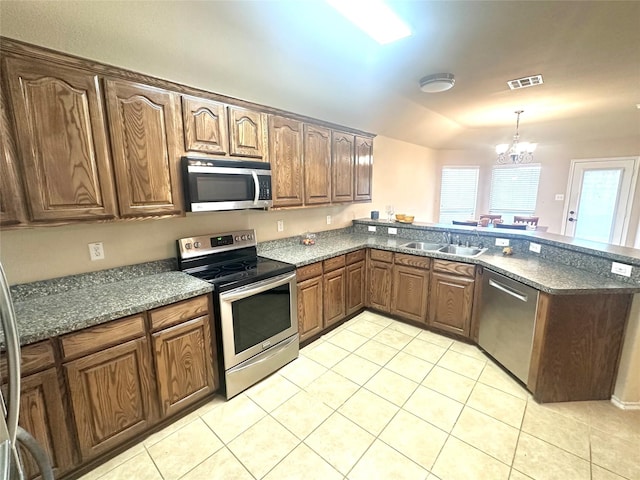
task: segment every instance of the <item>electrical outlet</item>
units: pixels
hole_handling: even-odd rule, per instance
[[[329,225],[333,222],[332,221],[331,215],[327,215],[326,218],[326,224]]]
[[[368,226],[368,231],[371,232],[376,232],[376,226]]]
[[[283,232],[284,230],[284,224],[283,220],[278,220],[277,223],[277,231],[279,232]]]
[[[555,200],[558,201],[563,201],[564,199],[564,194],[555,194]]]
[[[393,235],[397,235],[397,228],[391,227],[389,227],[388,230],[388,234]]]
[[[91,261],[101,260],[105,259],[103,244],[101,241],[96,243],[92,243],[88,244],[90,256]]]
[[[629,265],[616,262],[612,262],[612,265],[611,272],[622,276],[631,277],[632,267],[633,266]]]
[[[529,250],[536,253],[540,253],[541,251],[541,245],[533,242],[530,242],[529,246]]]
[[[506,239],[496,238],[495,243],[496,246],[509,246],[509,239]]]

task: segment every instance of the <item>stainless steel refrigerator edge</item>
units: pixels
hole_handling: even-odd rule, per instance
[[[0,480],[23,480],[24,472],[19,452],[17,447],[18,442],[23,449],[29,452],[38,466],[43,480],[53,480],[54,476],[50,460],[44,451],[30,434],[18,425],[20,404],[20,351],[19,336],[9,289],[5,274],[0,263],[0,321],[7,360],[9,376],[7,380],[8,386],[8,394],[6,400],[0,390],[0,445]]]

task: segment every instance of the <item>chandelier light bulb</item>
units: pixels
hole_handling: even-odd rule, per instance
[[[497,160],[498,164],[514,163],[512,164],[528,163],[533,160],[533,153],[537,147],[537,143],[521,142],[519,140],[519,121],[520,115],[524,110],[519,110],[515,112],[517,115],[516,131],[511,144],[500,144],[496,146]]]

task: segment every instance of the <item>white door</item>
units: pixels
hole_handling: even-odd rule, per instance
[[[563,222],[563,234],[577,238],[620,245],[626,237],[636,181],[638,165],[638,157],[580,160],[572,160],[568,189],[568,201],[565,207],[565,216]]]

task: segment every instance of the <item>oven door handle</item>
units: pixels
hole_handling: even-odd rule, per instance
[[[220,294],[220,300],[224,302],[231,302],[258,294],[271,289],[288,283],[295,280],[296,276],[296,272],[294,270],[293,272],[281,275],[248,285],[231,290]]]
[[[251,173],[252,176],[254,181],[255,190],[254,199],[253,203],[256,204],[258,203],[260,190],[259,185],[259,180],[256,171],[252,170]]]

